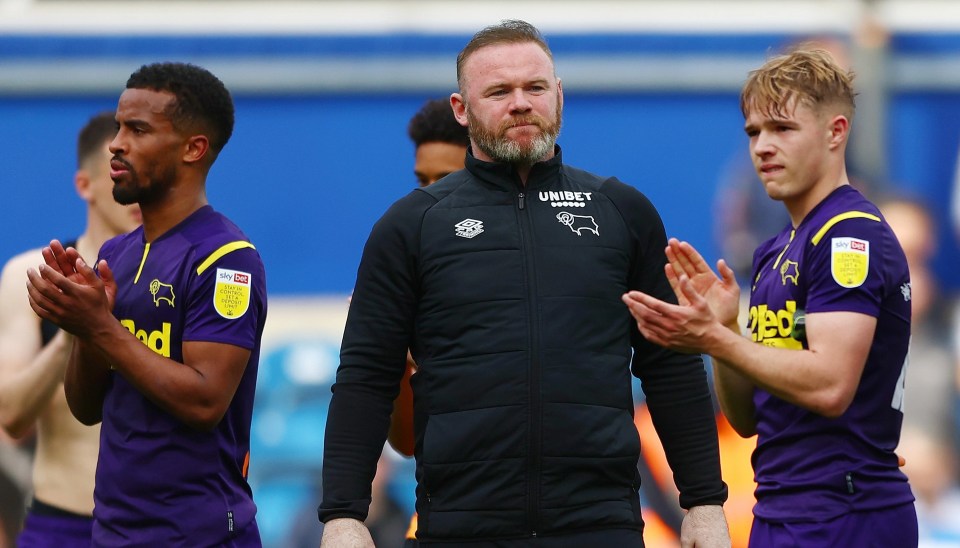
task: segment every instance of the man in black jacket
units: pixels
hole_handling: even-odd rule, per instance
[[[619,297],[635,287],[667,299],[675,298],[664,274],[665,231],[656,209],[637,189],[563,164],[557,145],[564,96],[549,49],[537,29],[522,21],[506,21],[478,32],[457,58],[459,92],[450,96],[453,112],[472,137],[465,168],[433,185],[416,190],[393,205],[374,227],[364,250],[346,326],[326,431],[323,474],[324,496],[319,511],[326,546],[373,546],[363,523],[370,500],[370,485],[383,444],[409,347],[419,368],[412,381],[415,398],[418,538],[423,546],[643,546],[636,465],[640,448],[632,417],[630,370],[641,379],[653,419],[675,473],[682,507],[689,509],[682,530],[685,546],[730,546],[722,505],[728,495],[720,474],[716,425],[701,357],[666,350],[643,339]]]

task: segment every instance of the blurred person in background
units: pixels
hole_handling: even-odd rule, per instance
[[[911,339],[904,395],[904,423],[920,428],[949,446],[955,446],[957,438],[957,425],[954,415],[957,395],[954,386],[954,370],[949,339],[948,300],[941,294],[940,285],[933,271],[932,261],[938,248],[936,223],[930,209],[921,200],[903,196],[890,196],[879,201],[878,207],[899,241],[906,257],[910,272],[911,286]]]
[[[436,182],[450,173],[463,169],[469,138],[467,129],[458,123],[454,115],[449,99],[439,98],[427,101],[414,115],[409,122],[407,130],[408,135],[414,146],[414,172],[420,187],[426,187]]]
[[[916,497],[919,537],[918,548],[955,548],[960,545],[960,490],[958,457],[954,447],[921,425],[905,421],[898,452],[904,459],[903,470],[910,480],[911,487]]]
[[[921,200],[903,196],[887,197],[878,204],[882,214],[895,233],[903,249],[909,266],[911,279],[912,331],[903,401],[904,425],[897,453],[906,460],[903,468],[916,498],[920,547],[935,548],[960,545],[960,469],[957,462],[957,425],[954,414],[957,396],[953,381],[954,368],[949,341],[947,301],[941,293],[931,262],[938,248],[936,223],[929,207]]]
[[[62,548],[91,545],[94,476],[98,453],[100,427],[82,425],[70,412],[63,391],[64,376],[74,337],[47,320],[41,320],[30,307],[23,274],[44,259],[39,248],[18,255],[8,261],[0,278],[0,427],[13,438],[22,439],[36,429],[36,446],[32,475],[33,496],[18,545],[22,547],[51,546]],[[74,176],[75,191],[86,204],[86,225],[84,231],[68,244],[87,260],[95,259],[102,244],[110,238],[134,229],[141,221],[139,206],[117,204],[112,193],[114,184],[110,177],[110,153],[108,146],[118,131],[113,110],[93,116],[79,132],[77,144],[77,170]]]

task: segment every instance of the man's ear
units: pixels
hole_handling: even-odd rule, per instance
[[[450,97],[450,103],[455,117],[459,124],[465,127],[468,127],[468,118],[466,114],[466,104],[463,96],[459,93],[453,93]]]
[[[92,198],[92,183],[90,174],[87,169],[80,168],[75,172],[74,179],[75,188],[78,195],[85,201],[89,202]]]
[[[845,143],[849,134],[850,126],[848,118],[842,115],[836,115],[831,119],[829,129],[829,148],[834,149]]]
[[[209,152],[210,145],[208,137],[204,135],[193,135],[187,139],[184,148],[183,161],[186,163],[193,163],[203,160]]]

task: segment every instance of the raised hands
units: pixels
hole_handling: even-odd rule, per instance
[[[671,238],[665,251],[668,261],[664,271],[681,305],[689,305],[689,301],[679,288],[679,282],[682,275],[687,277],[693,290],[707,301],[717,319],[725,325],[735,324],[739,311],[740,290],[733,271],[723,259],[718,260],[717,266],[720,276],[715,273],[695,248],[688,243]]]
[[[112,317],[113,300],[116,294],[116,286],[111,272],[105,261],[101,261],[98,268],[101,277],[82,259],[74,248],[63,248],[59,241],[53,240],[50,245],[42,250],[45,264],[40,265],[36,271],[29,269],[27,286],[28,296],[31,307],[40,317],[51,321],[69,333],[76,335],[87,334],[98,325],[96,321]]]
[[[739,289],[731,269],[722,260],[717,263],[722,277],[717,276],[708,266],[700,254],[688,243],[670,239],[666,252],[669,261],[665,268],[667,278],[677,297],[679,305],[675,305],[665,302],[639,291],[631,291],[623,295],[623,300],[637,322],[638,328],[645,338],[656,344],[684,352],[709,353],[711,346],[723,337],[717,330],[731,329],[735,331],[739,309]]]

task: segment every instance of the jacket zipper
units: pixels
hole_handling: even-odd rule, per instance
[[[540,492],[539,487],[540,478],[541,424],[540,366],[538,356],[538,326],[535,280],[535,265],[532,240],[532,230],[529,214],[525,209],[525,195],[522,191],[518,193],[518,212],[520,235],[525,268],[524,282],[527,288],[529,327],[529,418],[528,505],[528,520],[531,536],[536,537],[540,522],[539,507]]]

